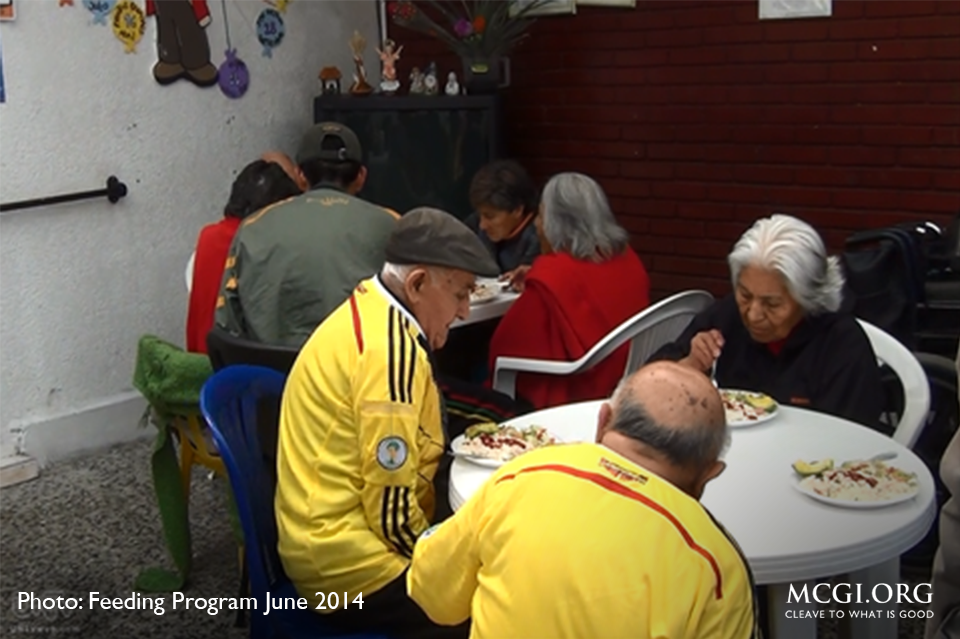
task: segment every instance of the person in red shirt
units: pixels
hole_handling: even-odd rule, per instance
[[[492,374],[498,357],[517,357],[564,361],[574,361],[582,356],[613,329],[649,305],[649,278],[641,260],[629,245],[629,233],[617,223],[601,186],[590,177],[576,173],[562,173],[553,177],[544,188],[535,224],[541,241],[541,252],[526,275],[522,294],[502,319],[491,340],[489,361]],[[629,346],[624,345],[591,370],[573,376],[556,376],[522,373],[518,376],[516,394],[539,408],[608,397],[624,374]]]
[[[249,164],[239,173],[232,186],[230,196],[221,221],[205,226],[200,232],[196,246],[186,326],[186,348],[188,352],[207,353],[206,337],[213,325],[216,302],[229,249],[241,221],[249,215],[269,205],[301,193],[301,189],[280,163],[260,159]]]

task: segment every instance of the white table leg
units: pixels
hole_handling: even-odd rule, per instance
[[[817,603],[810,599],[810,603],[806,603],[802,600],[788,603],[790,584],[777,584],[768,586],[768,611],[771,639],[814,639],[817,635],[817,619],[811,616],[801,618],[800,611],[813,612],[817,610]],[[793,585],[796,590],[802,589],[804,584],[796,581]],[[809,581],[807,589],[812,589],[815,583]]]
[[[897,639],[898,634],[897,605],[897,589],[900,579],[899,556],[878,565],[850,573],[849,577],[851,584],[862,584],[862,588],[864,603],[851,602],[849,606],[851,639]],[[886,604],[873,601],[874,595],[883,599],[893,595]],[[873,589],[879,584],[883,584],[878,587],[875,594]],[[869,599],[871,603],[865,603]]]

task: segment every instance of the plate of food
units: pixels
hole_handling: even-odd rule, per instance
[[[451,442],[451,449],[454,455],[481,466],[496,468],[524,453],[542,447],[559,443],[559,439],[543,427],[534,425],[519,428],[506,424],[483,423],[468,427],[465,432]]]
[[[750,426],[770,420],[778,414],[778,404],[773,398],[763,393],[733,389],[720,389],[720,394],[725,408],[727,424],[732,428]]]
[[[476,304],[488,302],[496,298],[502,292],[502,284],[494,280],[490,281],[478,281],[470,295],[470,300],[471,304]]]
[[[793,484],[798,491],[818,501],[845,508],[879,508],[904,502],[914,498],[919,492],[917,475],[879,460],[852,460],[835,467],[832,458],[810,462],[799,460],[793,464],[793,470],[800,479]]]

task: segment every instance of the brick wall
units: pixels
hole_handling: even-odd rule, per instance
[[[513,87],[504,92],[508,149],[542,181],[557,171],[578,170],[599,179],[650,273],[657,297],[683,288],[706,287],[718,295],[728,290],[725,256],[735,240],[755,218],[777,211],[797,214],[816,226],[835,252],[852,230],[926,218],[943,224],[960,209],[960,0],[834,0],[833,18],[759,22],[756,2],[638,0],[636,9],[580,7],[576,16],[543,17],[513,59]],[[391,25],[391,35],[405,46],[400,77],[407,77],[410,67],[437,58],[443,71],[459,68],[459,62],[434,40]]]

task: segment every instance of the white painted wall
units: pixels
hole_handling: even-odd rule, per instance
[[[76,6],[59,8],[56,0],[18,0],[16,22],[0,24],[7,102],[0,105],[0,199],[6,202],[100,187],[111,173],[129,185],[129,196],[112,206],[105,199],[4,214],[0,219],[0,456],[21,452],[48,461],[141,435],[135,424],[143,406],[131,383],[138,336],[150,332],[182,345],[186,307],[184,268],[201,225],[219,218],[235,173],[265,150],[279,148],[294,154],[300,134],[312,121],[312,99],[318,90],[317,71],[334,63],[348,76],[353,72],[348,37],[357,28],[368,38],[367,67],[375,78],[379,65],[373,46],[377,40],[376,4],[371,0],[293,0],[285,11],[286,36],[271,58],[262,57],[255,30],[256,15],[268,5],[257,0],[227,0],[232,43],[251,71],[251,88],[241,100],[229,100],[215,87],[201,90],[184,80],[163,88],[152,79],[151,69],[157,58],[154,18],[148,18],[147,31],[134,54],[126,54],[108,26],[91,26],[91,17],[78,0]],[[214,65],[224,61],[225,39],[221,1],[209,1],[213,22],[206,28]]]

